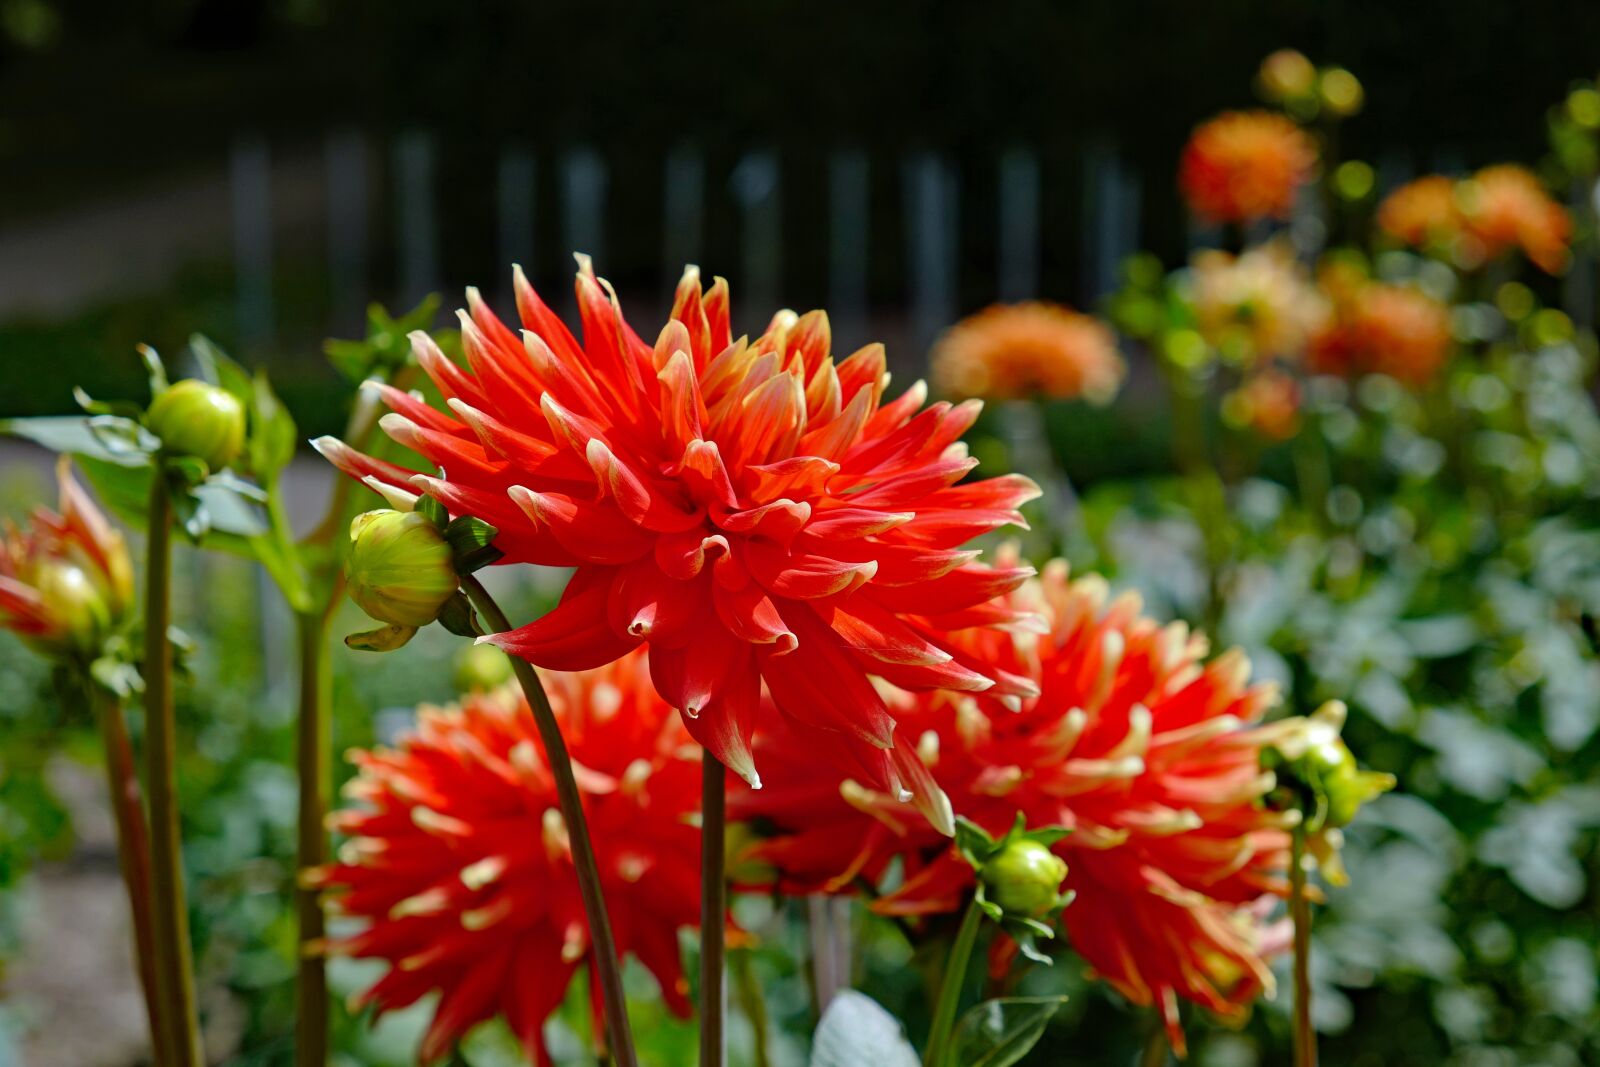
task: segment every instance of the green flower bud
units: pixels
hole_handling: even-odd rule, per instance
[[[358,515],[351,524],[351,549],[345,568],[351,598],[372,618],[402,627],[420,627],[432,622],[457,590],[459,580],[453,565],[452,551],[438,527],[422,513],[380,510]]]
[[[50,623],[50,633],[38,637],[38,644],[47,651],[97,654],[112,625],[113,605],[108,602],[105,589],[85,569],[61,560],[46,560],[39,565],[33,575],[33,583]]]
[[[1067,864],[1042,843],[1025,838],[1016,838],[983,865],[979,875],[984,885],[987,898],[1007,912],[1031,918],[1043,917],[1061,902],[1060,887],[1068,872]]]
[[[513,678],[513,670],[509,659],[503,651],[488,645],[471,644],[464,647],[456,660],[454,675],[455,686],[462,692],[487,691],[505,684]]]
[[[1341,739],[1335,738],[1311,748],[1301,759],[1298,771],[1305,780],[1320,788],[1327,801],[1327,810],[1324,825],[1335,828],[1346,826],[1353,821],[1362,805],[1394,787],[1395,781],[1392,775],[1360,769],[1353,755]]]
[[[246,417],[242,403],[228,391],[196,379],[185,379],[164,390],[155,398],[147,412],[146,421],[148,428],[161,440],[163,449],[170,453],[198,457],[212,471],[222,470],[239,455],[244,445]]]

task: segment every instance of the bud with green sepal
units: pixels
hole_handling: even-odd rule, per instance
[[[192,456],[202,461],[211,473],[226,468],[240,456],[245,442],[246,412],[243,403],[227,390],[197,379],[184,379],[157,393],[146,414],[145,426],[160,440],[162,451],[173,456]]]
[[[1391,774],[1361,769],[1340,735],[1347,715],[1344,703],[1330,700],[1308,716],[1285,719],[1266,728],[1271,736],[1262,748],[1262,766],[1275,775],[1276,785],[1263,802],[1278,810],[1297,814],[1298,828],[1306,834],[1307,847],[1328,880],[1341,885],[1346,879],[1338,854],[1343,842],[1342,829],[1354,820],[1361,806],[1395,787],[1397,779]]]
[[[429,496],[420,496],[411,511],[376,510],[355,517],[350,528],[351,544],[345,567],[350,597],[370,616],[388,625],[345,638],[349,647],[370,651],[390,651],[406,644],[421,626],[437,621],[458,635],[477,637],[480,631],[467,598],[460,592],[460,577],[495,561],[502,554],[491,545],[497,528],[471,516],[449,517],[442,505]]]
[[[1049,965],[1050,959],[1034,946],[1035,937],[1054,938],[1056,929],[1045,919],[1053,919],[1072,900],[1073,893],[1061,891],[1068,871],[1067,864],[1050,849],[1070,831],[1058,826],[1027,830],[1025,815],[1019,811],[1012,827],[998,840],[964,817],[956,820],[955,848],[977,873],[976,904],[986,915],[1002,927],[1029,959]]]

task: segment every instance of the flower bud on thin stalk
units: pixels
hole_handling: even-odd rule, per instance
[[[118,856],[133,925],[136,959],[153,1049],[159,1062],[167,1062],[168,1041],[158,989],[151,896],[150,854],[137,773],[120,700],[95,680],[100,674],[90,666],[112,658],[107,644],[131,621],[134,597],[132,565],[121,533],[111,526],[70,473],[70,462],[64,457],[58,462],[59,512],[39,507],[28,530],[9,527],[0,531],[0,628],[9,629],[42,655],[69,668],[72,679],[66,691],[76,697],[87,695],[102,733],[110,799],[117,832]]]
[[[195,379],[185,379],[160,392],[153,400],[146,414],[146,425],[161,441],[163,450],[174,455],[188,455],[201,459],[212,472],[223,469],[239,456],[245,441],[246,417],[244,406],[235,396],[220,387]]]
[[[367,614],[388,626],[346,638],[351,647],[377,651],[390,651],[407,643],[419,628],[433,622],[458,591],[459,583],[451,546],[436,523],[423,513],[376,510],[357,516],[350,525],[351,547],[345,566],[349,595]]]

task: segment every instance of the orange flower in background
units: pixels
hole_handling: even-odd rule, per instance
[[[1295,378],[1276,368],[1268,367],[1252,374],[1237,388],[1228,394],[1223,403],[1223,415],[1232,424],[1249,429],[1268,440],[1283,441],[1295,436],[1300,426],[1300,387]]]
[[[1565,268],[1572,228],[1568,211],[1548,195],[1535,175],[1521,166],[1506,164],[1484,168],[1456,189],[1465,231],[1482,246],[1483,258],[1492,259],[1512,248],[1519,248],[1528,259],[1547,273],[1556,273]]]
[[[1190,295],[1198,331],[1215,349],[1237,352],[1247,364],[1270,358],[1297,358],[1327,314],[1326,303],[1286,242],[1274,241],[1237,255],[1213,250],[1196,255],[1191,272],[1192,284]]]
[[[1098,319],[1052,303],[1035,301],[992,306],[957,323],[940,338],[931,355],[933,384],[945,395],[997,399],[1018,399],[1037,395],[1052,399],[1083,398],[1095,403],[1107,403],[1119,388],[1126,371],[1113,332]]]
[[[1249,683],[1250,664],[1236,650],[1206,662],[1206,640],[1179,623],[1162,626],[1140,613],[1138,597],[1127,593],[1109,602],[1105,580],[1092,576],[1070,582],[1064,562],[1047,565],[1041,579],[995,604],[997,613],[1040,612],[1046,632],[970,630],[960,637],[963,654],[1033,679],[1042,693],[1016,709],[982,694],[899,695],[895,714],[958,812],[996,833],[1008,827],[1020,810],[1030,826],[1062,825],[1073,831],[1053,848],[1069,865],[1066,887],[1079,895],[1062,914],[1069,940],[1100,976],[1136,1003],[1158,1005],[1179,1050],[1178,996],[1235,1019],[1273,979],[1262,957],[1281,941],[1262,919],[1272,897],[1283,892],[1289,841],[1282,818],[1257,803],[1274,783],[1260,768],[1260,751],[1270,734],[1254,725],[1276,700],[1273,686]],[[774,866],[779,887],[788,892],[848,892],[858,879],[876,883],[896,857],[903,861],[904,881],[872,906],[884,914],[915,915],[956,912],[972,888],[973,871],[933,829],[893,799],[850,779],[839,787],[814,773],[824,753],[798,738],[774,742],[767,788],[736,797],[734,810],[777,834],[751,848],[750,858]]]
[[[1450,310],[1446,305],[1411,286],[1369,283],[1341,302],[1326,328],[1315,337],[1309,352],[1309,365],[1317,372],[1351,377],[1380,372],[1415,388],[1431,381],[1449,357],[1452,341]]]
[[[447,413],[389,387],[385,432],[440,468],[425,474],[366,457],[329,438],[317,445],[337,466],[402,503],[412,493],[428,492],[455,514],[472,514],[496,526],[506,561],[576,568],[558,607],[522,629],[483,639],[548,669],[593,668],[646,644],[653,684],[713,755],[752,783],[760,781],[751,749],[763,680],[778,710],[851,752],[876,788],[910,795],[941,827],[952,828],[947,806],[868,676],[911,688],[942,688],[1023,699],[1034,687],[948,649],[947,628],[977,619],[991,598],[1025,581],[1031,568],[990,569],[961,546],[977,535],[1020,520],[1017,508],[1039,490],[1019,475],[957,485],[976,464],[958,439],[978,415],[978,402],[928,405],[920,382],[887,403],[884,349],[874,344],[836,363],[826,314],[780,312],[756,340],[732,340],[726,282],[704,291],[693,267],[679,283],[670,320],[651,346],[629,328],[611,291],[582,257],[576,287],[584,335],[581,345],[517,272],[520,339],[472,291],[460,324],[469,370],[450,362],[423,332],[412,335],[417,358],[447,401]]]
[[[1192,211],[1208,221],[1245,223],[1269,217],[1288,218],[1299,189],[1310,181],[1318,161],[1317,148],[1309,136],[1290,119],[1273,111],[1227,112],[1197,127],[1184,149],[1180,161],[1179,186]]]
[[[1454,240],[1460,232],[1461,220],[1456,201],[1454,180],[1441,175],[1429,175],[1402,185],[1386,196],[1377,210],[1377,224],[1384,233],[1409,245],[1420,247],[1436,242]]]
[[[57,463],[60,512],[38,506],[26,531],[9,522],[0,531],[0,628],[10,629],[46,655],[96,656],[103,639],[127,620],[135,597],[133,571],[122,534],[112,527],[72,476],[69,460],[64,456]]]
[[[354,1009],[398,1010],[435,991],[442,994],[419,1051],[423,1061],[438,1059],[474,1025],[500,1014],[539,1064],[550,1064],[540,1031],[589,953],[588,931],[558,800],[531,712],[518,690],[511,687],[464,697],[458,706],[419,709],[417,727],[393,748],[353,753],[359,772],[345,790],[358,806],[334,814],[331,825],[349,837],[335,862],[310,878],[328,891],[338,910],[365,923],[360,931],[329,944],[332,953],[388,961],[390,970],[357,998]],[[605,667],[577,674],[547,673],[543,678],[575,763],[619,950],[633,953],[656,976],[668,1007],[681,1017],[690,1015],[677,931],[698,925],[699,905],[699,757],[676,714],[654,693],[642,652]]]

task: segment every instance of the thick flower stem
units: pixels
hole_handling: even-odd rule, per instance
[[[967,908],[946,961],[923,1061],[924,1067],[944,1067],[969,964],[983,917],[983,913],[975,897]]]
[[[1311,917],[1306,883],[1305,856],[1305,831],[1297,826],[1292,835],[1290,894],[1289,902],[1293,925],[1294,1041],[1293,1064],[1297,1067],[1316,1067],[1317,1051],[1311,1013],[1310,951]]]
[[[156,971],[167,1032],[167,1067],[199,1067],[203,1062],[197,1014],[186,897],[183,879],[179,817],[176,792],[176,728],[172,692],[172,665],[169,635],[172,506],[161,470],[153,476],[148,519],[145,640],[143,671],[145,685],[147,781],[152,850],[152,922],[156,954]]]
[[[547,696],[532,665],[518,656],[510,655],[511,664],[531,708],[557,790],[561,812],[566,825],[592,944],[592,963],[600,985],[609,1050],[617,1067],[638,1067],[626,1006],[619,959],[605,903],[599,872],[568,750]],[[512,629],[507,618],[482,584],[475,577],[465,576],[461,583],[475,607],[495,633]]]
[[[308,872],[326,862],[327,838],[324,824],[330,800],[331,746],[329,711],[331,704],[331,664],[326,653],[328,624],[327,613],[317,611],[298,614],[300,685],[297,730],[297,766],[299,782],[297,833],[297,870]],[[297,884],[296,902],[299,936],[299,954],[296,993],[296,1062],[302,1067],[321,1067],[327,1062],[329,1051],[328,998],[325,957],[321,946],[325,933],[325,917],[317,887]]]
[[[120,701],[91,681],[88,686],[102,735],[109,793],[117,835],[119,864],[129,902],[139,980],[144,998],[155,1063],[166,1064],[168,1031],[163,1017],[156,966],[156,950],[152,911],[150,844],[135,759]]]
[[[708,751],[702,750],[702,773],[700,1015],[700,1067],[723,1067],[726,1057],[724,1030],[726,1003],[724,975],[725,953],[725,919],[727,903],[725,872],[726,768]]]

